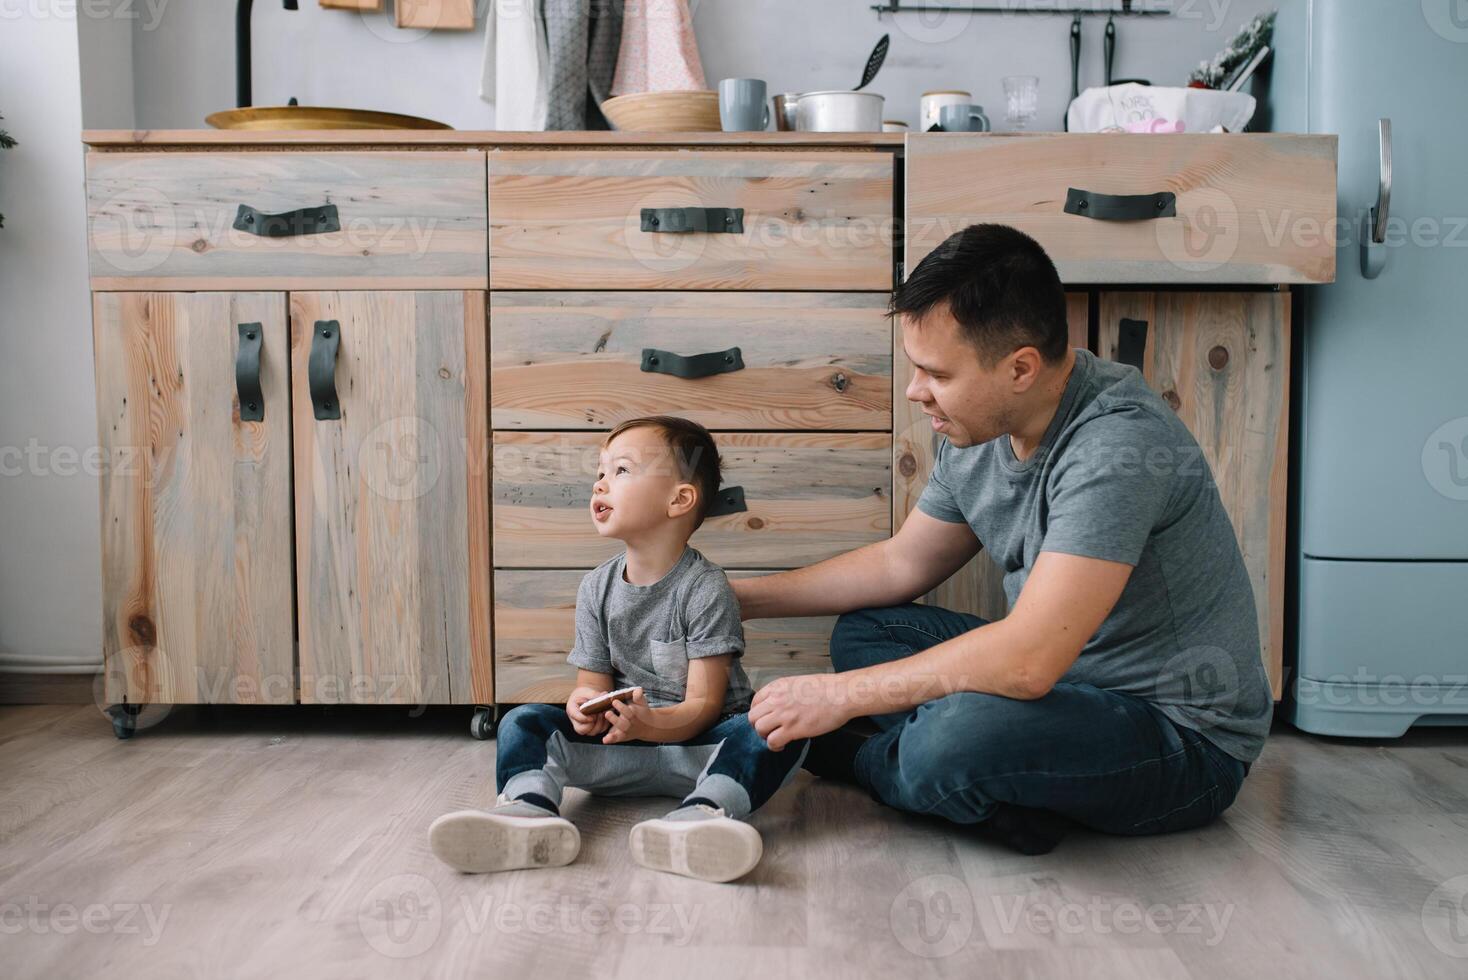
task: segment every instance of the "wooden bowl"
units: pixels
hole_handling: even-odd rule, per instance
[[[714,91],[668,91],[628,94],[611,98],[601,103],[601,108],[610,123],[619,131],[674,132],[705,132],[722,130],[718,94]]]

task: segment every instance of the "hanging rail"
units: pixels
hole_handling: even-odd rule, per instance
[[[962,6],[903,3],[899,0],[883,4],[874,4],[870,7],[880,18],[885,14],[921,12],[936,12],[990,14],[1104,16],[1167,16],[1172,13],[1171,9],[1151,0],[1119,0],[1113,5],[1067,6],[1042,4],[1035,6],[1021,5],[1018,0],[1008,3]]]

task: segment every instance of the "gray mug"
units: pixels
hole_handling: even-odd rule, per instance
[[[944,132],[990,132],[990,123],[981,106],[972,104],[943,105],[939,112],[939,125]]]
[[[722,130],[727,132],[742,131],[764,131],[770,122],[770,110],[766,95],[766,82],[756,79],[728,78],[719,82],[719,104]]]

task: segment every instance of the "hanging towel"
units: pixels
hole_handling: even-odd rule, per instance
[[[480,97],[495,106],[496,129],[510,131],[539,131],[546,128],[548,93],[547,65],[548,59],[545,29],[537,8],[537,0],[494,0],[486,18],[484,54],[479,93]]]
[[[600,110],[600,103],[610,98],[622,39],[624,15],[624,0],[600,0],[594,5],[588,56],[589,105],[587,122],[588,128],[603,129],[612,128]]]
[[[549,97],[546,130],[577,130],[609,128],[599,108],[599,102],[608,97],[621,38],[622,0],[541,0],[547,41]]]
[[[612,89],[614,95],[659,91],[707,90],[706,83],[693,31],[692,17],[686,0],[642,0],[628,5],[624,13],[621,48]]]

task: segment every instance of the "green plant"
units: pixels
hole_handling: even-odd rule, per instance
[[[17,145],[17,141],[13,138],[4,130],[0,128],[0,149],[8,149]],[[4,226],[4,216],[0,213],[0,227]],[[0,115],[0,119],[3,119],[3,115]]]
[[[1269,43],[1277,12],[1271,12],[1257,16],[1244,26],[1211,61],[1204,61],[1189,75],[1189,82],[1196,87],[1217,88],[1229,78],[1261,48]]]

